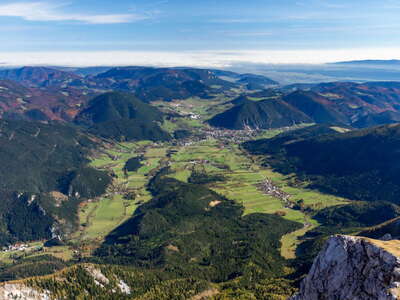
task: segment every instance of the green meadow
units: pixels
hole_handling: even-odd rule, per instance
[[[177,151],[170,160],[172,172],[169,176],[186,182],[193,170],[214,174],[222,175],[226,180],[209,184],[210,188],[222,195],[244,205],[245,214],[257,213],[280,214],[286,219],[305,224],[304,228],[284,236],[282,240],[282,255],[287,258],[294,258],[295,250],[299,242],[298,238],[319,224],[310,215],[298,210],[287,208],[281,200],[266,194],[257,187],[261,183],[267,179],[272,180],[276,186],[286,193],[290,194],[290,200],[294,202],[302,200],[305,205],[317,210],[330,206],[346,203],[348,200],[307,188],[307,182],[296,186],[292,183],[295,179],[294,175],[284,175],[263,167],[257,157],[250,157],[236,145],[231,145],[222,147],[217,140],[211,139],[175,149]],[[262,134],[262,138],[272,137],[281,132],[280,130],[272,130]]]
[[[80,229],[73,237],[81,241],[90,240],[101,242],[106,235],[129,218],[134,212],[139,204],[147,201],[152,197],[146,188],[149,179],[147,174],[157,168],[160,162],[166,155],[166,148],[146,141],[137,143],[124,143],[118,144],[95,155],[91,163],[91,166],[114,173],[114,179],[112,184],[109,188],[106,195],[97,199],[93,199],[82,205],[79,213],[80,225]],[[124,167],[127,160],[133,157],[139,157],[143,157],[142,166],[135,172],[125,172]],[[129,192],[134,193],[136,199],[125,199],[123,195]]]

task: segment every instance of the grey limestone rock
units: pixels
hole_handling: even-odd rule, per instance
[[[387,300],[400,299],[400,241],[381,241],[358,237],[339,235],[330,237],[323,249],[314,261],[313,265],[308,275],[301,284],[300,292],[289,300]]]

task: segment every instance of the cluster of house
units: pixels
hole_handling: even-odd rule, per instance
[[[265,194],[279,199],[284,202],[285,206],[287,207],[291,205],[291,203],[289,200],[291,196],[287,193],[283,191],[273,183],[273,181],[269,179],[267,179],[258,185],[259,189]]]
[[[198,114],[192,112],[188,112],[181,110],[179,112],[181,116],[187,116],[191,118],[192,119],[196,119],[196,120],[201,118],[202,117]],[[178,108],[182,107],[182,104],[178,103],[171,103],[170,105],[175,108]],[[194,107],[191,105],[189,105],[189,108]]]
[[[27,249],[30,247],[26,244],[20,243],[15,243],[17,244],[6,246],[8,247],[3,247],[2,250],[4,252],[18,251],[22,251]]]
[[[209,164],[210,162],[209,160],[199,159],[197,160],[193,160],[188,163],[192,164]]]
[[[205,135],[209,138],[213,138],[221,141],[225,141],[231,143],[241,143],[249,140],[254,138],[255,137],[260,134],[260,131],[254,130],[238,130],[222,129],[208,128],[204,128],[203,131]]]

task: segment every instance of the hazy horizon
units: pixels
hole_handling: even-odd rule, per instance
[[[83,66],[150,65],[171,66],[224,67],[237,63],[267,63],[282,64],[293,63],[316,64],[339,61],[371,59],[400,59],[397,17],[400,7],[396,1],[386,0],[378,2],[369,0],[346,1],[342,0],[333,1],[309,0],[289,1],[254,0],[251,5],[240,1],[213,0],[197,1],[169,0],[137,1],[123,0],[111,3],[103,0],[93,1],[22,0],[18,1],[2,1],[0,7],[1,37],[0,64],[5,65],[50,65]]]

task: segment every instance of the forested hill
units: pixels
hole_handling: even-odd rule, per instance
[[[119,140],[166,140],[170,138],[169,134],[163,131],[159,125],[163,120],[163,114],[157,108],[153,107],[148,104],[141,101],[133,95],[119,92],[110,92],[99,96],[91,100],[83,111],[76,117],[75,122],[80,125],[88,128],[91,133],[107,138]]]
[[[297,91],[288,95],[283,98],[285,102],[296,108],[304,113],[316,123],[335,123],[346,124],[350,123],[347,116],[338,110],[324,97],[316,93],[312,92]]]
[[[215,282],[222,282],[240,277],[245,280],[257,275],[258,279],[275,277],[284,274],[285,260],[280,256],[279,249],[281,236],[296,229],[301,228],[301,224],[286,220],[276,215],[262,214],[252,214],[244,216],[242,206],[217,194],[206,187],[201,185],[186,183],[167,177],[164,169],[151,181],[149,187],[153,194],[153,199],[139,207],[132,218],[117,228],[106,238],[106,243],[95,253],[103,261],[120,264],[129,263],[133,265],[161,268],[172,271],[185,277],[193,277]]]
[[[222,113],[215,116],[207,122],[211,125],[217,127],[232,129],[258,128],[263,129],[277,128],[287,126],[291,126],[302,123],[309,123],[313,122],[311,118],[282,100],[273,100],[255,101],[239,98],[236,100],[241,100],[238,105]]]
[[[71,226],[75,223],[77,205],[83,199],[99,195],[103,193],[110,180],[109,176],[102,172],[86,167],[88,161],[86,157],[97,143],[81,132],[69,126],[57,124],[45,124],[30,122],[0,120],[0,191],[1,195],[0,232],[0,244],[10,243],[16,240],[34,240],[51,237],[51,231],[57,229],[57,223],[56,219]]]
[[[2,200],[0,204],[0,245],[11,244],[17,241],[25,241],[47,239],[55,235],[67,234],[74,230],[77,222],[77,210],[79,203],[86,199],[94,198],[104,193],[111,180],[110,176],[105,172],[88,167],[88,157],[94,148],[101,147],[99,137],[104,137],[116,140],[166,140],[171,137],[160,128],[159,124],[163,121],[163,114],[156,109],[128,94],[108,93],[93,99],[76,120],[80,127],[55,122],[43,123],[0,119],[0,192]],[[87,132],[94,134],[89,136]]]
[[[312,179],[314,185],[329,192],[342,195],[354,199],[375,201],[384,200],[400,204],[399,196],[400,188],[400,125],[388,125],[361,130],[357,130],[345,133],[324,134],[317,136],[313,136],[312,132],[318,127],[303,129],[288,134],[296,136],[308,131],[311,136],[307,139],[304,134],[302,139],[288,142],[279,135],[273,139],[246,143],[244,147],[251,153],[270,155],[267,163],[279,171],[287,173],[294,172]]]

